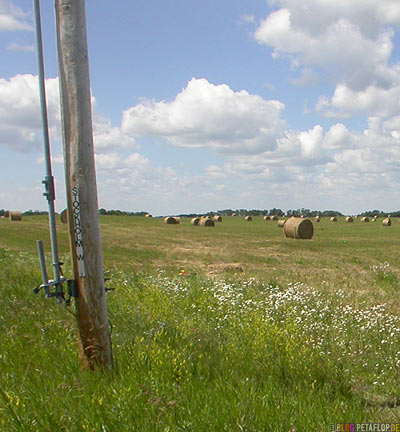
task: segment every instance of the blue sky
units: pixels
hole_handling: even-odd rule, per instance
[[[155,215],[213,211],[226,208],[290,208],[335,209],[351,214],[374,208],[389,211],[400,209],[400,104],[400,78],[399,47],[400,3],[396,0],[233,0],[151,0],[111,2],[87,0],[86,6],[94,134],[100,207],[149,212]],[[3,162],[0,174],[0,209],[46,209],[41,182],[44,176],[36,62],[31,1],[0,0],[0,157]],[[58,211],[65,208],[53,1],[41,4],[47,94]]]

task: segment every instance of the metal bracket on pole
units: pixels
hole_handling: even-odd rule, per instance
[[[54,177],[52,176],[46,176],[42,183],[45,187],[45,191],[43,194],[46,198],[49,201],[53,201],[55,200],[55,196]]]
[[[39,293],[40,289],[44,289],[45,297],[50,298],[55,297],[59,304],[65,301],[68,306],[70,303],[70,298],[78,298],[78,293],[77,284],[75,280],[67,279],[62,276],[58,281],[50,280],[49,281],[46,267],[42,241],[38,239],[37,245],[39,260],[42,276],[42,284],[33,289],[33,291],[35,294]],[[67,285],[67,294],[69,298],[65,299],[65,294],[63,290],[63,285],[66,281]]]
[[[44,254],[42,240],[37,240],[37,246],[42,277],[42,282],[44,282],[32,291],[37,294],[43,287],[46,298],[56,297],[57,303],[59,304],[63,302],[64,298],[64,294],[62,284],[68,280],[62,276],[57,280],[49,280],[47,271],[46,266]]]

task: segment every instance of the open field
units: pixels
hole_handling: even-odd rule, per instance
[[[358,219],[353,223],[345,223],[344,218],[339,218],[337,223],[330,222],[328,218],[323,218],[320,223],[314,223],[314,238],[310,241],[298,241],[284,238],[282,229],[273,221],[265,221],[260,217],[254,217],[252,222],[246,222],[241,217],[226,217],[213,228],[191,226],[190,219],[182,218],[180,225],[165,225],[160,218],[146,218],[123,216],[102,216],[101,221],[102,239],[106,271],[132,271],[136,273],[150,272],[160,269],[165,270],[170,275],[178,274],[180,269],[208,276],[247,279],[251,277],[282,285],[292,282],[302,282],[319,289],[335,291],[340,288],[360,296],[365,300],[364,294],[374,302],[389,302],[392,309],[400,311],[397,299],[397,281],[400,276],[400,255],[398,251],[398,240],[400,236],[400,221],[394,218],[392,227],[382,227],[380,218],[377,222],[361,223]],[[11,223],[7,220],[0,220],[0,247],[36,254],[36,240],[41,238],[50,257],[47,217],[25,217],[22,222]],[[68,252],[67,227],[59,222],[58,229],[60,255],[65,263],[69,261]],[[385,264],[385,273],[391,273],[393,277],[379,278],[377,269]]]
[[[47,218],[26,216],[21,222],[0,221],[0,335],[0,430],[131,431],[288,431],[293,425],[298,430],[327,430],[330,423],[365,421],[399,421],[400,311],[399,299],[400,257],[398,253],[400,222],[394,218],[392,227],[382,227],[381,221],[347,224],[341,217],[336,224],[326,219],[314,224],[315,232],[311,241],[285,239],[275,222],[256,217],[249,223],[238,217],[226,217],[213,228],[195,227],[183,218],[179,225],[165,225],[161,219],[104,215],[101,220],[105,267],[110,278],[108,299],[116,369],[114,374],[105,376],[80,370],[77,359],[73,312],[31,293],[31,289],[41,281],[36,255],[36,239],[42,239],[49,256]],[[60,254],[68,276],[69,264],[66,226],[59,224]]]

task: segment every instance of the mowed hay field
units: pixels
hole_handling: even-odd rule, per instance
[[[314,222],[314,235],[312,240],[285,239],[282,228],[277,228],[277,221],[264,221],[262,217],[253,217],[253,222],[246,222],[243,217],[225,217],[213,227],[199,227],[190,224],[190,218],[182,218],[179,225],[164,225],[162,218],[152,218],[121,216],[104,216],[100,218],[105,269],[111,273],[116,270],[139,273],[164,270],[171,275],[177,274],[181,268],[188,272],[214,277],[249,279],[253,277],[281,285],[289,283],[301,282],[325,291],[343,289],[365,298],[365,294],[373,302],[389,301],[394,309],[398,310],[397,295],[390,288],[397,288],[395,281],[400,277],[400,255],[397,250],[400,237],[400,221],[393,217],[391,227],[382,227],[382,218],[375,222],[361,223],[359,218],[350,224],[340,217],[336,223],[329,222],[329,218],[322,218],[320,223]],[[22,222],[11,223],[7,220],[0,220],[0,247],[36,254],[36,240],[41,238],[50,257],[50,250],[47,218],[42,216],[24,217]],[[69,263],[67,226],[58,222],[59,251],[63,261]],[[386,266],[386,272],[393,272],[393,280],[382,284],[376,276],[378,266]]]
[[[112,374],[80,370],[77,355],[73,308],[67,309],[31,292],[41,282],[35,240],[43,239],[50,273],[51,269],[47,217],[33,216],[16,223],[0,219],[0,278],[2,293],[0,297],[0,430],[131,431],[253,431],[326,430],[332,423],[372,421],[400,421],[400,322],[399,281],[400,257],[398,253],[400,222],[393,217],[391,227],[382,227],[382,221],[346,223],[343,217],[333,224],[327,217],[314,224],[313,240],[286,239],[275,221],[266,221],[260,216],[247,223],[242,217],[225,217],[213,227],[192,226],[189,218],[181,218],[179,225],[166,225],[161,218],[106,216],[100,217],[107,286],[115,290],[107,292],[113,344],[115,368]],[[67,226],[57,225],[60,255],[66,275],[70,277]]]

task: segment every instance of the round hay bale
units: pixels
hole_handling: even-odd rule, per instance
[[[277,225],[279,227],[284,227],[284,226],[286,222],[286,220],[278,220]]]
[[[333,222],[337,222],[337,218],[335,217],[330,217],[330,221]]]
[[[231,217],[232,215],[233,217],[238,215],[236,213],[232,213]]]
[[[179,222],[178,218],[174,217],[165,217],[164,220],[165,223],[168,224],[179,224],[180,220]]]
[[[266,215],[262,218],[266,221],[270,220],[270,216]]]
[[[315,216],[314,219],[315,222],[319,223],[320,221],[320,216]]]
[[[360,220],[360,221],[365,223],[368,222],[369,222],[369,218],[367,217],[362,217]]]
[[[311,239],[313,235],[313,225],[310,219],[294,218],[289,218],[285,223],[283,227],[284,233],[287,238],[300,239]]]
[[[201,218],[199,225],[203,227],[213,227],[215,226],[215,222],[212,219],[208,218]]]
[[[222,217],[219,215],[215,215],[213,218],[214,221],[217,222],[222,222]]]
[[[272,215],[271,217],[270,215],[270,220],[275,221],[279,220],[278,219],[278,216],[274,215]]]
[[[148,218],[152,218],[152,215],[147,213],[147,214],[144,215],[144,217]]]
[[[191,224],[195,226],[199,226],[200,220],[202,220],[198,217],[195,217],[191,219]]]
[[[22,220],[22,216],[21,211],[9,211],[9,220],[12,221],[20,221]]]
[[[386,218],[382,221],[382,225],[385,226],[391,226],[391,220],[390,218]]]
[[[246,216],[245,219],[245,221],[252,221],[252,216]]]
[[[60,217],[60,219],[63,224],[67,224],[68,222],[68,213],[67,209],[65,209],[61,212]]]
[[[347,216],[345,219],[346,222],[348,223],[352,223],[354,221],[352,217],[351,216]]]
[[[3,214],[1,217],[0,215],[0,219],[5,219],[5,216]]]

